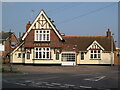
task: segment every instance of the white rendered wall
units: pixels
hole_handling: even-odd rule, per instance
[[[84,53],[84,60],[79,60],[81,59],[80,56],[81,58],[80,54],[81,56],[80,52],[78,55],[79,55],[77,59],[77,64],[111,64],[111,53],[101,53],[101,60],[93,59],[95,60],[90,60],[90,55],[88,51],[85,55]],[[114,60],[114,54],[113,57],[112,61],[113,59],[112,63]]]
[[[22,54],[21,54],[21,58],[18,58],[18,53],[22,53],[23,52],[17,51],[11,55],[11,63],[23,63]]]
[[[31,49],[30,58],[31,59],[27,59],[27,53],[25,53],[25,63],[29,64],[33,64],[33,57],[34,53],[33,55],[34,52],[33,51],[35,50]]]

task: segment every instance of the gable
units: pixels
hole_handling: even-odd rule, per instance
[[[100,51],[100,49],[104,50],[104,48],[95,40],[87,49],[87,50],[94,49],[99,49]]]
[[[29,29],[28,29],[22,38],[23,41],[32,29],[53,29],[56,34],[59,38],[61,40],[63,40],[62,36],[61,36],[54,25],[50,20],[43,10],[42,10],[33,22]]]

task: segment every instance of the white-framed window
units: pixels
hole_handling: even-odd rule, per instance
[[[25,53],[23,53],[22,56],[22,58],[25,58]]]
[[[81,52],[81,60],[84,60],[84,52]]]
[[[56,52],[56,60],[59,60],[59,52]]]
[[[75,61],[75,53],[62,53],[62,61]]]
[[[50,41],[50,30],[35,30],[35,38],[34,36],[35,39],[33,40],[38,41]]]
[[[21,53],[18,53],[18,58],[21,58]]]
[[[101,59],[101,50],[90,50],[90,59]]]
[[[27,52],[27,59],[30,59],[30,52]]]
[[[50,48],[45,48],[47,47],[43,48],[35,48],[35,59],[50,59]]]

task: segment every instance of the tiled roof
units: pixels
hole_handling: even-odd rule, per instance
[[[2,39],[5,40],[14,32],[8,33],[10,32],[4,32],[0,33],[1,35],[2,33]]]
[[[111,38],[109,38],[105,36],[63,36],[63,37],[65,41],[63,46],[63,50],[66,51],[73,51],[74,47],[75,48],[80,51],[86,51],[89,46],[96,40],[105,50],[106,51],[111,51]],[[114,47],[114,51],[115,49],[115,45],[113,45]]]

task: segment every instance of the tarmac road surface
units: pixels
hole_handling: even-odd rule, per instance
[[[53,66],[28,66],[18,65],[14,65],[13,68],[18,71],[23,72],[21,73],[15,74],[11,74],[3,73],[3,81],[2,79],[3,85],[2,83],[3,87],[1,88],[37,88],[60,89],[90,89],[94,88],[102,90],[109,90],[112,88],[118,89],[119,88],[118,85],[118,67],[114,66],[115,67],[105,66],[79,66],[71,67]]]

